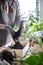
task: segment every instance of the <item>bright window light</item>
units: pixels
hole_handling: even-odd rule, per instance
[[[26,14],[30,11],[35,11],[36,7],[36,0],[19,0],[20,4],[20,8],[21,14],[27,13]]]

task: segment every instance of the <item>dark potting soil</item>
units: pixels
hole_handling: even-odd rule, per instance
[[[1,55],[0,55],[2,59],[6,60],[7,62],[11,64],[14,60],[15,59],[16,59],[15,53],[14,55],[9,51],[5,49],[5,50],[2,51]]]

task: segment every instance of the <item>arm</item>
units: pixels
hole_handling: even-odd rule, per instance
[[[19,29],[16,33],[15,31],[15,35],[13,35],[14,39],[17,39],[21,34],[23,27],[23,21],[21,21],[20,11],[19,2],[17,0],[17,2],[16,5],[17,3],[16,10],[16,16],[15,21],[15,25],[19,26]]]

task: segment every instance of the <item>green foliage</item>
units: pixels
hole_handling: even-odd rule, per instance
[[[43,52],[40,52],[35,55],[33,55],[22,61],[22,63],[25,63],[22,65],[43,65]]]
[[[39,37],[37,38],[38,42],[38,43],[40,46],[41,47],[43,43],[41,38]]]
[[[25,32],[26,38],[29,37],[30,37],[31,33],[39,31],[42,31],[43,29],[43,19],[39,20],[38,18],[33,16],[32,14],[30,17],[29,15],[29,18],[25,25]]]
[[[15,32],[20,28],[16,25],[15,24],[13,29]]]
[[[29,15],[29,18],[25,25],[25,30],[24,37],[25,39],[31,37],[29,38],[35,37],[34,32],[43,31],[43,19],[39,20],[38,18],[33,16],[32,14],[30,17]],[[36,37],[38,41],[39,45],[42,46],[42,41],[40,37],[37,38],[38,37]],[[33,35],[32,36],[32,34],[33,34]]]

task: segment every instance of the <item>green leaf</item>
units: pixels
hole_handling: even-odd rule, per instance
[[[39,52],[38,54],[40,58],[40,63],[43,62],[43,52]]]
[[[38,39],[38,43],[41,47],[43,43],[41,38],[40,37],[36,38]]]
[[[39,61],[40,60],[38,56],[29,56],[31,57],[27,58],[24,62],[30,65],[38,65]]]
[[[15,24],[13,29],[15,32],[20,28],[16,25]]]

